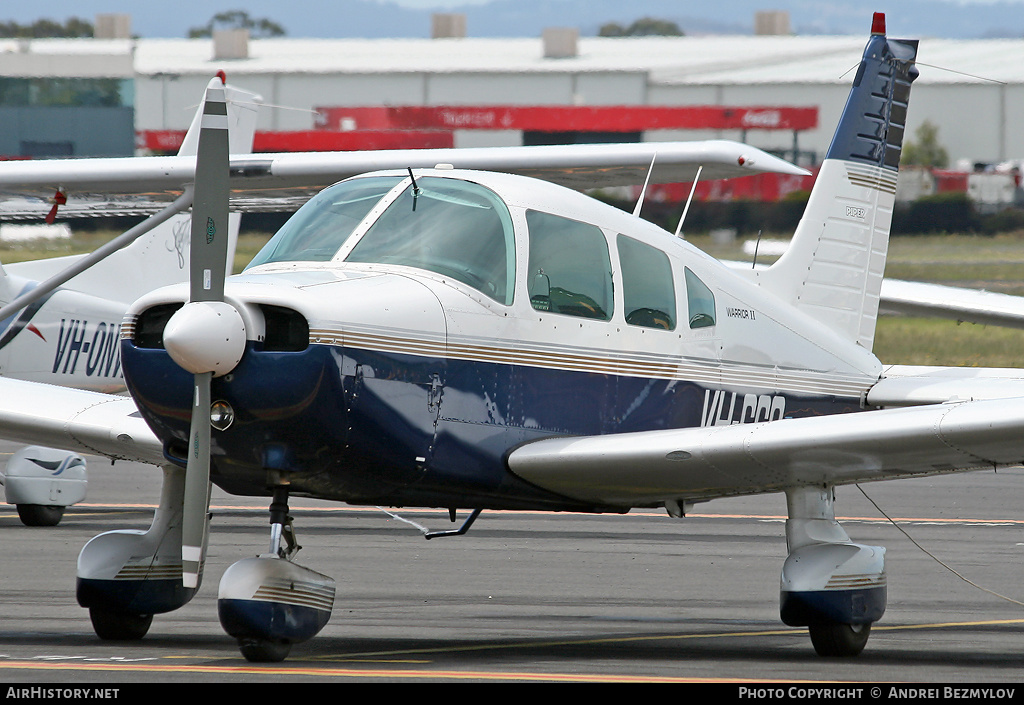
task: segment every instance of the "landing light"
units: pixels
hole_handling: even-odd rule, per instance
[[[211,426],[217,430],[224,431],[232,425],[234,418],[234,411],[230,404],[225,401],[221,400],[213,403],[210,409],[210,418]]]

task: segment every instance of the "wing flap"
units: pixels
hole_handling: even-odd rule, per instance
[[[580,500],[625,507],[657,504],[666,500],[695,500],[734,495],[773,492],[800,485],[846,484],[926,474],[983,469],[1017,464],[1024,460],[1024,397],[871,411],[861,413],[748,424],[585,437],[544,439],[522,446],[511,453],[507,463],[514,474],[545,489]]]
[[[8,440],[101,455],[115,459],[131,460],[157,465],[165,463],[161,444],[139,414],[133,401],[128,397],[91,392],[5,378],[0,380],[0,436]]]

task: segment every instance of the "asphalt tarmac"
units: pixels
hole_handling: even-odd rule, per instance
[[[190,682],[721,682],[769,686],[773,683],[1013,683],[1024,679],[1024,607],[994,594],[1024,601],[1024,469],[865,485],[864,490],[920,544],[920,548],[884,518],[855,486],[838,489],[837,512],[853,541],[887,546],[888,609],[859,658],[831,659],[816,657],[805,630],[786,627],[778,618],[778,579],[785,555],[783,495],[721,500],[697,506],[695,514],[678,520],[652,509],[621,516],[485,512],[465,536],[426,541],[415,526],[379,510],[305,500],[292,501],[301,564],[335,578],[338,587],[331,621],[317,638],[294,647],[288,660],[277,664],[248,664],[217,622],[218,579],[234,561],[264,552],[269,542],[267,500],[231,497],[215,489],[210,545],[202,589],[192,602],[174,613],[156,616],[147,638],[133,643],[104,642],[94,636],[87,612],[74,602],[76,554],[91,536],[110,529],[147,529],[158,496],[160,472],[154,468],[89,458],[89,497],[53,528],[25,528],[11,505],[0,505],[2,588],[0,595],[0,683],[87,685]],[[445,511],[398,511],[404,519],[435,530],[452,528]]]

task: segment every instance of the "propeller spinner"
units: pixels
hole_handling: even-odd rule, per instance
[[[227,106],[222,78],[214,78],[206,89],[198,148],[191,227],[190,254],[190,300],[168,321],[164,335],[165,348],[175,362],[194,375],[194,395],[184,493],[182,527],[183,587],[197,587],[203,558],[206,519],[209,509],[211,380],[232,370],[241,358],[245,344],[245,327],[239,312],[224,301],[224,282],[226,275],[228,243],[229,150]]]

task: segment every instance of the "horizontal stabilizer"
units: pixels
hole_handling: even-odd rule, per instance
[[[885,368],[882,377],[868,392],[865,400],[868,405],[876,407],[894,407],[944,403],[954,401],[1005,399],[1024,396],[1024,370],[1011,368],[988,368],[892,365]]]

